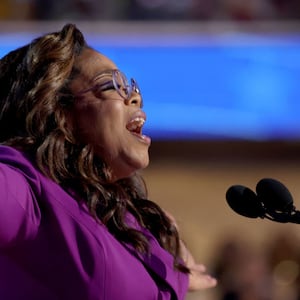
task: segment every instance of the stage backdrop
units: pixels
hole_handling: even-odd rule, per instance
[[[82,26],[90,45],[113,59],[124,72],[138,80],[144,97],[144,108],[148,116],[145,132],[157,140],[174,139],[243,139],[259,141],[272,140],[296,140],[300,138],[300,112],[299,89],[300,67],[300,34],[294,31],[281,33],[252,30],[230,30],[222,29],[222,23],[217,30],[205,31],[198,23],[183,30],[180,25],[172,26],[166,22],[156,26],[137,24],[125,25],[94,24],[89,22],[89,26]],[[41,33],[60,29],[61,25],[54,23],[46,27],[32,26],[14,26],[14,30],[0,29],[0,53],[1,57],[11,50],[26,43]]]

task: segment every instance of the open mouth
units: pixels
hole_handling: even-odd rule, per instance
[[[139,135],[142,135],[142,128],[145,122],[145,119],[141,117],[137,117],[132,120],[126,125],[127,130],[128,130],[132,133]]]

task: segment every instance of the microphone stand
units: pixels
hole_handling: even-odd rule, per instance
[[[294,207],[291,211],[285,212],[280,212],[272,210],[266,210],[264,216],[261,217],[264,218],[277,222],[284,223],[291,223],[300,224],[300,211],[297,210],[296,211]]]

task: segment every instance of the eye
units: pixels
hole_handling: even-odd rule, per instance
[[[94,89],[96,93],[99,93],[104,92],[110,90],[115,90],[115,88],[113,82],[114,81],[107,81],[109,82],[101,83],[97,84]]]

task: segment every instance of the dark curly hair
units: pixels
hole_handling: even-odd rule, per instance
[[[139,252],[147,252],[149,247],[147,239],[141,232],[127,225],[125,219],[126,212],[130,212],[137,220],[141,226],[149,229],[159,242],[161,246],[173,255],[175,268],[183,272],[189,271],[181,262],[180,257],[179,237],[176,227],[157,204],[147,199],[147,191],[142,177],[137,173],[130,177],[113,183],[109,180],[110,176],[109,168],[99,157],[95,156],[91,145],[78,143],[67,125],[66,112],[74,104],[74,97],[70,94],[69,83],[81,72],[76,66],[76,60],[83,50],[89,48],[82,33],[72,24],[66,24],[61,31],[46,34],[34,40],[29,44],[10,52],[0,60],[0,143],[14,147],[31,154],[41,172],[65,188],[75,191],[78,201],[86,201],[92,215],[106,225],[109,230],[119,241],[132,244]]]

